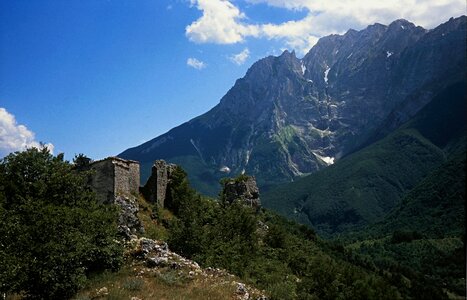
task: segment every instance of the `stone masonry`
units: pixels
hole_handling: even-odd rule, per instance
[[[105,203],[113,203],[115,198],[120,195],[138,195],[140,182],[140,166],[138,161],[126,160],[116,157],[109,157],[104,159],[91,163],[91,168],[96,172],[92,175],[91,184],[92,188],[96,192],[98,201]]]
[[[152,203],[157,203],[159,207],[164,207],[164,202],[166,198],[167,186],[169,182],[172,173],[177,166],[174,164],[167,163],[163,160],[156,160],[152,167],[152,173],[144,187],[141,190],[142,193],[146,200]]]

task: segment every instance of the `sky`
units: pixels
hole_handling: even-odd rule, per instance
[[[65,0],[0,0],[0,158],[11,152],[45,144],[54,154],[63,153],[69,161],[77,154],[82,153],[94,159],[111,156],[149,140],[211,109],[255,61],[270,55],[279,55],[284,49],[295,50],[298,57],[302,57],[323,35],[344,33],[350,28],[360,30],[376,22],[387,24],[402,17],[429,30],[453,17],[466,14],[466,0],[388,0],[384,1],[354,0]]]

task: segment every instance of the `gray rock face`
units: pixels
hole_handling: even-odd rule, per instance
[[[127,253],[134,257],[130,262],[132,271],[139,277],[153,278],[167,274],[173,274],[173,270],[177,270],[176,274],[182,278],[187,277],[191,279],[204,281],[209,280],[209,282],[227,287],[231,290],[232,297],[228,297],[228,299],[250,299],[267,300],[262,291],[252,286],[237,282],[235,276],[222,269],[209,267],[204,269],[200,267],[198,263],[189,259],[183,257],[169,250],[166,243],[162,241],[134,237],[126,243]]]
[[[421,109],[437,91],[466,77],[466,16],[450,20],[429,31],[404,20],[398,20],[388,25],[374,24],[361,31],[350,30],[343,35],[333,35],[321,38],[303,59],[298,59],[293,52],[286,51],[279,57],[270,56],[256,62],[241,79],[237,80],[235,84],[212,110],[148,142],[121,153],[123,157],[140,160],[143,164],[156,158],[163,158],[180,165],[186,170],[194,187],[207,194],[216,195],[219,179],[226,175],[218,170],[230,170],[230,176],[236,176],[244,171],[255,176],[261,189],[325,168],[336,160],[357,148],[384,125],[395,127]]]
[[[257,209],[261,208],[261,204],[259,196],[259,190],[257,186],[255,178],[250,176],[243,176],[237,179],[230,179],[224,183],[223,195],[225,200],[229,203],[233,203],[235,201],[240,201],[247,206]]]
[[[151,175],[145,185],[141,190],[146,200],[152,203],[157,203],[160,207],[164,207],[165,199],[166,199],[167,187],[170,180],[171,175],[173,171],[176,167],[176,165],[167,163],[163,160],[158,160],[154,162]]]
[[[139,233],[144,233],[144,229],[137,215],[139,210],[139,206],[135,198],[131,196],[117,196],[115,199],[115,204],[120,208],[120,212],[118,220],[118,230],[120,234],[124,239],[129,240],[135,235]]]
[[[147,266],[150,267],[163,267],[167,265],[168,263],[168,258],[166,257],[151,257],[147,259]]]

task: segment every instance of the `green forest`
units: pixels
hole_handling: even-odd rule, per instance
[[[244,282],[265,290],[269,299],[446,299],[465,295],[464,257],[465,230],[458,226],[465,216],[457,210],[464,204],[457,201],[466,195],[458,195],[458,185],[464,181],[465,172],[459,172],[458,161],[454,159],[447,162],[446,167],[424,180],[418,188],[425,193],[415,191],[403,199],[404,205],[375,227],[332,239],[323,239],[311,228],[286,219],[267,209],[255,210],[236,201],[230,204],[221,196],[217,199],[205,198],[191,188],[185,172],[178,166],[168,187],[168,206],[162,209],[152,203],[145,208],[151,220],[145,223],[147,237],[167,240],[170,249],[207,267],[223,268],[241,278]],[[0,292],[29,299],[70,299],[99,273],[116,271],[124,266],[123,247],[118,241],[116,227],[117,209],[111,205],[98,205],[94,194],[87,185],[87,172],[77,171],[80,160],[73,163],[65,161],[62,155],[53,156],[45,149],[32,149],[11,154],[0,161],[0,273]],[[420,210],[423,205],[433,219],[446,212],[452,223],[438,223],[439,229],[418,225],[421,219],[410,213],[411,219],[403,217],[410,210]],[[413,228],[401,226],[405,219]],[[457,186],[451,183],[454,174],[457,181]],[[440,192],[434,194],[428,187]],[[451,230],[443,231],[446,225]],[[451,212],[445,210],[449,205]]]

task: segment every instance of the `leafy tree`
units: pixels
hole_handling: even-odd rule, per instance
[[[20,293],[31,299],[66,299],[71,297],[85,282],[90,273],[108,269],[117,269],[122,261],[122,248],[115,240],[117,232],[115,223],[117,211],[114,207],[97,204],[94,193],[87,187],[87,172],[78,172],[73,170],[73,165],[63,160],[63,154],[55,157],[46,149],[31,148],[23,152],[16,152],[0,160],[0,267],[0,293]]]
[[[73,163],[76,169],[81,170],[88,170],[90,169],[90,165],[92,161],[92,159],[81,153],[77,155],[76,154],[73,160]]]
[[[207,232],[207,238],[204,244],[202,259],[209,265],[217,266],[225,268],[238,275],[244,275],[248,270],[249,263],[258,253],[257,221],[254,210],[245,206],[238,202],[235,202],[230,205],[220,209],[211,227]]]
[[[393,232],[391,240],[392,243],[396,244],[398,243],[409,242],[423,238],[423,237],[420,233],[416,231],[406,230],[397,230]]]
[[[212,219],[215,214],[215,207],[214,202],[204,199],[193,190],[189,185],[186,173],[179,166],[172,172],[171,180],[168,186],[168,195],[165,204],[176,216],[170,224],[171,232],[169,243],[172,249],[185,256],[192,258],[201,251],[204,241],[206,228],[207,224],[212,223]]]

